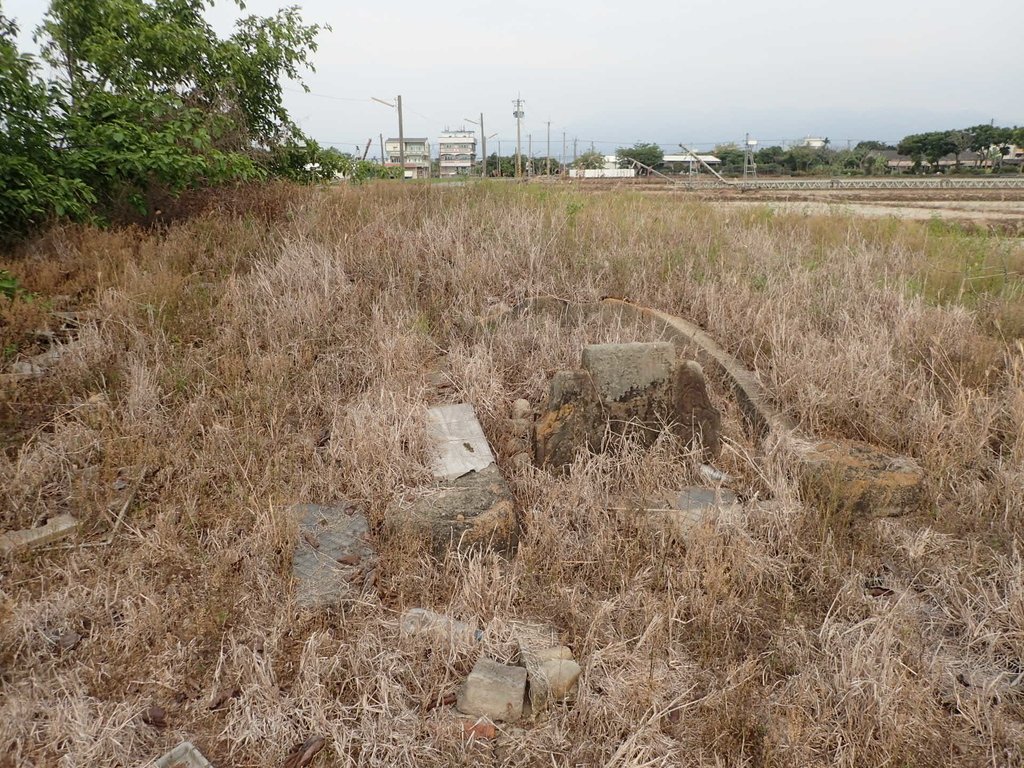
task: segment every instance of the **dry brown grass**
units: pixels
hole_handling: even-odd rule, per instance
[[[0,564],[0,751],[9,765],[140,765],[188,737],[218,766],[273,766],[312,732],[328,739],[314,765],[528,765],[1009,766],[1024,762],[1024,593],[1019,532],[1024,521],[1024,347],[992,324],[988,299],[1018,310],[1019,283],[973,281],[977,296],[928,289],[941,250],[954,262],[967,247],[990,264],[1016,247],[1000,238],[945,234],[928,225],[827,217],[726,215],[698,202],[488,185],[456,190],[382,185],[324,191],[296,189],[210,211],[154,233],[68,228],[52,231],[8,262],[32,291],[65,295],[94,317],[50,376],[9,390],[9,405],[45,403],[51,416],[0,456],[0,525],[13,529],[65,510],[85,521],[85,537]],[[556,326],[541,317],[497,325],[473,337],[459,321],[537,292],[581,300],[619,294],[696,320],[757,371],[779,404],[811,431],[870,440],[913,455],[928,469],[930,506],[921,517],[838,528],[799,501],[794,477],[776,455],[757,456],[724,394],[726,446],[722,464],[756,502],[745,517],[704,528],[687,547],[669,543],[630,514],[604,510],[605,492],[669,487],[696,480],[693,463],[668,443],[582,461],[568,479],[505,467],[525,525],[516,557],[461,556],[436,564],[412,542],[380,536],[379,595],[324,614],[298,612],[288,579],[296,529],[288,505],[347,497],[365,503],[378,533],[390,500],[425,481],[421,413],[437,396],[431,375],[442,370],[453,386],[447,398],[472,401],[496,446],[512,399],[541,400],[551,371],[574,365],[585,342],[646,336],[643,327]],[[509,619],[548,620],[562,631],[584,668],[581,699],[533,728],[502,727],[497,741],[467,743],[453,710],[431,704],[457,687],[476,659],[473,650],[398,637],[396,615],[412,605],[434,608],[486,627],[485,649],[500,659],[510,654]],[[140,714],[153,703],[168,710],[166,730],[143,724]],[[59,654],[50,639],[72,629],[84,636],[77,649]],[[102,543],[138,477],[142,481],[111,544]],[[236,684],[240,695],[215,712],[207,708],[216,691]]]

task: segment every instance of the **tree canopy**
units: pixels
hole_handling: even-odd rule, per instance
[[[663,164],[664,156],[663,151],[659,145],[652,143],[639,142],[628,148],[618,148],[616,154],[621,168],[633,167],[632,160],[655,169]]]
[[[0,165],[0,225],[17,234],[52,216],[107,215],[126,205],[145,214],[161,196],[172,195],[188,188],[277,175],[310,178],[310,165],[323,173],[333,172],[332,156],[321,154],[292,121],[282,105],[282,78],[297,80],[310,68],[321,26],[304,24],[296,8],[287,8],[270,17],[248,16],[238,21],[231,36],[220,38],[203,15],[213,0],[53,0],[36,35],[46,69],[35,58],[18,52],[14,42],[17,29],[13,21],[0,17]]]

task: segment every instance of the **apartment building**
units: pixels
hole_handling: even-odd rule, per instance
[[[476,136],[475,132],[463,130],[446,130],[442,132],[438,141],[440,174],[442,178],[469,174],[476,159]]]
[[[405,178],[429,178],[431,167],[431,157],[429,140],[425,138],[404,138],[405,167]],[[388,138],[385,143],[386,165],[397,167],[401,162],[401,143],[398,138]]]

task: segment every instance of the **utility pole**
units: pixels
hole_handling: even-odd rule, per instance
[[[529,163],[527,167],[527,177],[531,176],[533,172],[533,162],[532,139],[532,134],[528,134],[528,151]]]
[[[550,164],[550,129],[551,123],[550,119],[547,123],[547,138],[546,161],[546,175],[550,176],[551,171]]]
[[[574,136],[573,145],[573,165],[575,165],[577,161],[577,148],[578,138]]]
[[[517,178],[521,176],[522,172],[521,153],[521,121],[525,114],[522,108],[524,103],[520,95],[514,102],[515,106],[514,116],[516,119],[516,161],[515,174]]]
[[[386,159],[385,150],[385,146],[382,133],[379,134],[381,154],[381,164],[385,166],[387,161]]]
[[[402,171],[401,176],[403,181],[405,178],[405,157],[404,134],[403,122],[402,99],[401,95],[397,95],[395,103],[390,102],[371,96],[371,100],[392,108],[397,108],[399,128],[399,153],[400,163]]]
[[[499,138],[498,143],[497,164],[496,162],[497,167],[498,177],[501,178],[502,176],[501,161],[501,141]]]
[[[562,141],[562,150],[560,158],[560,164],[564,167],[566,163],[566,134],[563,130]]]
[[[487,163],[486,144],[486,135],[484,125],[484,118],[483,113],[480,113],[481,148],[482,163],[481,164],[481,178],[486,178],[486,167]]]
[[[403,119],[402,98],[399,94],[396,99],[397,105],[399,128],[399,150],[401,169],[401,179],[405,181],[405,157],[404,134]]]

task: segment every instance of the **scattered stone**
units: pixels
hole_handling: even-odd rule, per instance
[[[628,437],[645,446],[651,445],[665,428],[671,428],[686,445],[701,445],[708,456],[716,456],[720,448],[720,415],[710,401],[701,367],[692,361],[677,362],[673,345],[667,342],[589,345],[583,349],[581,371],[557,372],[551,379],[547,404],[535,428],[535,447],[537,463],[541,466],[559,468],[571,463],[582,450],[604,451],[613,437]]]
[[[511,419],[528,422],[532,420],[533,412],[531,404],[525,399],[520,398],[513,402],[511,410]]]
[[[34,528],[8,532],[0,536],[0,554],[9,554],[28,549],[39,547],[67,537],[76,532],[80,524],[71,515],[63,514],[49,519],[45,525]]]
[[[60,653],[65,653],[73,650],[79,645],[83,638],[80,634],[74,631],[68,631],[59,637],[56,642],[56,647]]]
[[[843,440],[808,442],[792,439],[788,443],[798,459],[801,485],[806,499],[828,509],[839,510],[857,515],[892,516],[914,511],[924,504],[924,470],[910,457],[890,455],[875,447],[859,441]]]
[[[429,434],[435,441],[433,469],[435,477],[446,484],[427,490],[419,489],[395,504],[387,513],[386,522],[392,530],[411,533],[427,541],[435,555],[442,558],[448,550],[483,548],[505,551],[513,549],[518,539],[518,527],[508,486],[494,462],[494,457],[470,404],[431,408],[428,413]]]
[[[222,707],[230,700],[239,696],[241,692],[240,686],[234,685],[233,686],[222,688],[212,698],[208,708],[210,710],[216,710]]]
[[[295,746],[291,751],[282,765],[282,768],[302,768],[310,763],[317,753],[324,749],[326,742],[324,738],[320,736],[311,736],[303,743]]]
[[[464,735],[466,739],[493,739],[496,735],[496,728],[494,724],[486,721],[478,721],[473,723],[467,722],[464,723]]]
[[[186,741],[179,744],[156,761],[153,768],[214,768],[191,742]]]
[[[459,692],[456,708],[464,714],[480,717],[486,717],[494,721],[514,722],[522,718],[527,676],[527,670],[522,667],[507,666],[486,658],[480,658]]]
[[[153,727],[161,729],[167,727],[166,716],[166,712],[163,707],[155,705],[146,709],[142,715],[142,719],[144,723]]]
[[[527,669],[528,683],[528,697],[532,716],[536,717],[544,711],[550,703],[563,701],[573,698],[582,669],[575,661],[569,647],[559,646],[544,648],[532,648],[520,642],[520,664]]]
[[[368,578],[375,560],[375,552],[367,541],[370,531],[368,520],[353,504],[343,502],[332,506],[309,504],[297,505],[293,510],[300,518],[300,533],[293,556],[292,567],[296,585],[296,599],[299,607],[322,607],[336,604],[344,598],[351,595],[357,583],[365,589],[369,588]]]
[[[672,537],[685,541],[689,538],[693,531],[707,521],[716,519],[722,513],[736,513],[742,510],[736,495],[732,490],[722,488],[718,489],[691,486],[664,496],[638,500],[626,499],[615,499],[609,505],[609,509],[637,510],[645,514],[648,521],[659,529],[667,531]]]
[[[457,643],[477,643],[484,637],[482,631],[451,617],[421,608],[413,608],[406,611],[402,616],[400,622],[401,633],[408,635],[428,634],[441,641]]]

